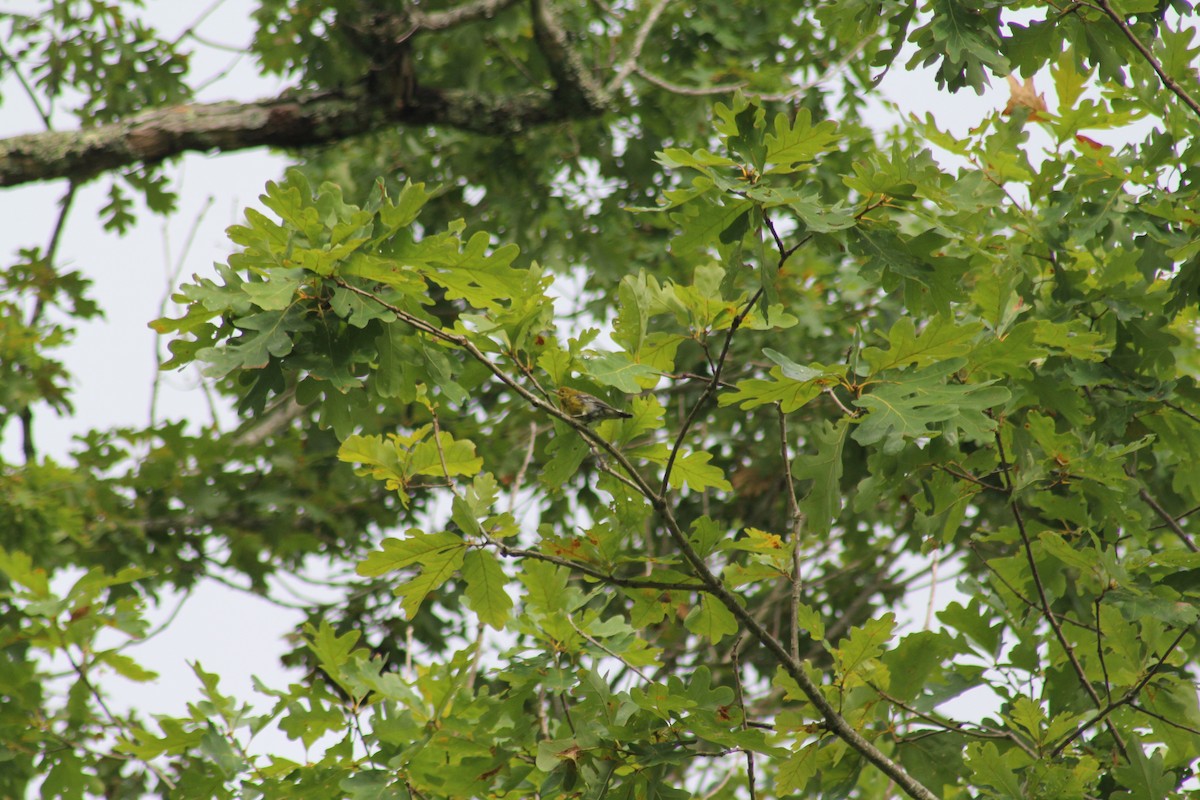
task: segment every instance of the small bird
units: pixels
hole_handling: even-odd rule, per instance
[[[586,424],[607,419],[618,419],[631,418],[632,414],[616,409],[599,399],[589,394],[565,386],[557,389],[556,394],[564,411],[568,414],[580,420]]]

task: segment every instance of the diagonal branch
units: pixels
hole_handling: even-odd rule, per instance
[[[1171,76],[1166,72],[1149,47],[1139,39],[1123,16],[1116,11],[1109,0],[1095,0],[1097,7],[1120,29],[1122,33],[1138,51],[1152,68],[1166,88],[1180,98],[1196,115],[1200,117],[1200,101],[1193,97]]]
[[[532,392],[504,371],[464,335],[448,332],[411,314],[368,291],[352,285],[340,278],[333,278],[337,285],[386,308],[411,327],[463,350],[508,387],[533,406],[565,422],[591,443],[604,450],[620,465],[663,522],[670,537],[702,585],[691,589],[707,592],[717,598],[759,644],[767,649],[825,720],[825,727],[887,776],[908,795],[916,800],[937,800],[937,795],[860,733],[825,696],[823,691],[798,659],[793,658],[787,647],[769,631],[711,569],[695,549],[674,513],[674,506],[664,492],[656,493],[620,450],[595,434],[583,424]],[[715,381],[707,387],[706,396],[711,394],[716,385]],[[715,378],[719,379],[719,363]],[[752,305],[741,316],[742,320]]]
[[[1067,746],[1073,741],[1102,720],[1107,723],[1110,714],[1123,705],[1131,705],[1143,689],[1165,664],[1170,655],[1180,643],[1192,630],[1190,626],[1185,626],[1166,651],[1138,682],[1118,699],[1110,702],[1098,711],[1094,717],[1079,725],[1075,730],[1056,745],[1051,754],[1051,759],[1060,756]]]
[[[1200,551],[1198,547],[1174,517],[1160,505],[1144,487],[1139,489],[1139,497],[1163,520],[1166,527],[1170,528],[1188,549],[1193,552]]]
[[[647,14],[635,36],[633,44],[626,58],[615,75],[606,86],[608,92],[616,92],[634,70],[638,68],[637,62],[653,27],[671,0],[658,0]]]
[[[648,482],[621,451],[610,442],[600,437],[578,419],[566,413],[553,404],[537,396],[502,370],[466,336],[449,332],[415,316],[369,291],[357,287],[340,278],[335,278],[334,282],[344,289],[376,303],[385,308],[410,327],[463,350],[495,376],[499,380],[533,406],[561,420],[576,430],[594,448],[602,449],[619,464],[631,480],[635,490],[649,498],[656,497]]]
[[[726,334],[722,350],[712,370],[712,375],[703,389],[700,397],[693,406],[677,435],[663,472],[659,493],[664,496],[668,489],[672,470],[687,434],[707,402],[721,383],[721,375],[734,335],[763,294],[763,289],[759,288],[733,320]]]
[[[1014,518],[1027,562],[1038,597],[1039,608],[1043,617],[1049,625],[1066,656],[1081,685],[1097,709],[1103,708],[1104,704],[1089,679],[1074,649],[1065,636],[1056,616],[1051,607],[1032,548],[1031,542],[1020,507],[1013,496],[1014,488],[1009,461],[1005,453],[999,428],[995,435],[1005,486],[1009,494],[1009,506]],[[1128,750],[1121,735],[1108,719],[1104,719],[1109,732],[1125,760],[1129,760]]]

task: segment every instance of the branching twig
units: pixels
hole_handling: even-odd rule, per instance
[[[1031,576],[1039,598],[1041,614],[1050,627],[1078,678],[1081,685],[1098,709],[1104,708],[1104,703],[1092,685],[1072,646],[1066,638],[1052,609],[1032,549],[1032,545],[1020,507],[1013,497],[1014,486],[1010,472],[1009,462],[1005,454],[999,427],[995,435],[1000,459],[1004,483],[1010,495],[1009,506],[1014,518],[1023,547],[1023,551],[1031,571]],[[1109,721],[1105,720],[1110,733],[1125,760],[1129,761],[1128,750],[1119,732]]]
[[[625,588],[669,591],[706,592],[706,588],[703,584],[697,583],[661,581],[637,578],[627,578],[616,576],[562,557],[524,549],[509,547],[502,542],[488,537],[487,542],[495,547],[500,555],[509,558],[527,558],[548,562],[587,575],[607,584]]]
[[[611,443],[595,434],[587,425],[549,402],[536,396],[506,373],[464,335],[451,333],[411,314],[371,292],[348,283],[339,277],[333,281],[344,289],[374,302],[391,312],[400,320],[414,329],[465,351],[505,385],[534,407],[564,422],[576,430],[583,438],[604,451],[619,464],[633,482],[639,493],[649,497],[654,496],[654,491],[646,480],[622,452]]]
[[[614,77],[610,80],[606,87],[606,91],[610,94],[616,92],[628,77],[637,67],[637,61],[640,56],[650,32],[670,1],[671,0],[659,0],[648,12],[637,33],[632,48]]]
[[[985,726],[971,727],[961,722],[940,717],[931,713],[923,712],[878,688],[875,684],[868,682],[869,686],[887,702],[924,721],[942,728],[947,731],[955,732],[976,738],[1009,740],[1033,758],[1038,759],[1039,755],[1031,746],[1013,732],[992,729]]]
[[[961,472],[945,465],[935,464],[934,467],[940,469],[954,477],[977,485],[985,489],[1003,494],[1007,491],[1002,487],[996,486],[965,472]]]
[[[665,495],[668,490],[672,469],[685,440],[688,432],[719,384],[722,372],[734,335],[758,301],[764,290],[760,287],[747,302],[732,322],[726,334],[721,352],[712,367],[712,376],[681,426],[665,466],[658,495]]]
[[[588,440],[603,449],[620,465],[657,514],[678,551],[687,562],[703,586],[688,589],[706,591],[718,599],[752,637],[773,656],[825,720],[825,727],[893,781],[909,796],[918,800],[938,800],[934,793],[865,737],[839,713],[801,663],[792,657],[787,647],[771,633],[709,567],[696,550],[676,516],[673,505],[664,492],[655,492],[623,453],[610,443],[599,437],[579,421],[535,395],[502,370],[465,336],[448,332],[411,314],[368,291],[352,285],[340,278],[334,278],[337,285],[381,305],[410,327],[463,350],[531,405],[563,421]],[[761,289],[735,320],[725,344],[725,352],[717,363],[713,381],[709,383],[697,407],[714,391],[732,334],[748,314],[761,293]],[[501,554],[516,553],[501,544]],[[531,556],[549,560],[543,553]],[[602,579],[608,577],[600,573],[595,576]],[[692,420],[698,412],[693,408]]]
[[[1040,613],[1042,609],[1032,600],[1022,594],[1013,586],[996,570],[990,564],[978,551],[974,543],[969,543],[968,546],[985,569],[1019,600],[1031,609]],[[1096,627],[1063,614],[1056,614],[1057,618],[1063,622],[1092,632],[1096,632]]]
[[[1069,744],[1089,729],[1101,721],[1109,723],[1108,716],[1122,705],[1130,704],[1157,673],[1184,637],[1191,633],[1191,626],[1184,626],[1178,635],[1165,652],[1140,680],[1117,700],[1104,705],[1094,717],[1078,726],[1075,730],[1061,741],[1051,752],[1051,758],[1057,758]]]
[[[122,720],[118,719],[108,706],[103,697],[88,677],[85,667],[84,662],[77,662],[68,649],[64,649],[65,655],[73,670],[100,708],[106,718],[112,726],[121,730],[132,737],[127,724]],[[164,771],[151,761],[142,758],[142,762],[166,786],[172,790],[176,789],[176,785]]]

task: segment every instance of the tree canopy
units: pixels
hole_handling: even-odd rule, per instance
[[[59,459],[37,451],[31,432],[36,415],[74,413],[61,351],[77,322],[99,314],[85,273],[63,267],[52,245],[9,254],[0,278],[0,433],[21,440],[23,457],[0,472],[0,797],[643,798],[1174,798],[1195,791],[1200,734],[1196,511],[1200,509],[1200,225],[1200,111],[1194,10],[1183,0],[835,2],[669,2],[259,0],[249,53],[290,89],[258,102],[197,103],[186,35],[167,40],[141,21],[138,2],[46,0],[37,14],[4,13],[0,74],[41,110],[49,130],[0,140],[0,186],[59,180],[68,198],[90,180],[110,186],[104,220],[117,236],[132,224],[135,193],[157,214],[174,209],[171,164],[183,153],[279,147],[295,158],[229,232],[229,260],[177,287],[179,313],[145,321],[170,344],[163,370],[196,369],[240,423],[229,429],[180,421],[91,432]],[[234,698],[198,663],[195,694],[166,716],[112,710],[104,676],[153,680],[126,647],[148,632],[158,597],[222,576],[270,598],[274,576],[315,570],[339,595],[316,605],[280,658],[302,678]],[[872,129],[863,116],[884,73],[932,66],[939,88],[962,93],[1008,79],[1012,99],[961,137],[932,115]],[[595,422],[572,415],[555,394],[563,386],[592,395],[629,416]],[[913,604],[950,580],[960,594],[923,623]],[[305,745],[305,761],[254,746],[267,728]]]

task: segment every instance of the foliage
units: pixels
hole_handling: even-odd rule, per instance
[[[166,370],[196,365],[245,420],[237,431],[196,431],[183,424],[90,434],[66,464],[27,453],[0,473],[0,694],[0,795],[60,797],[786,797],[1168,798],[1193,791],[1200,752],[1195,512],[1200,503],[1197,182],[1200,111],[1185,87],[1195,25],[1184,3],[1014,3],[776,3],[759,16],[727,3],[488,7],[495,18],[437,28],[426,5],[408,10],[418,80],[505,94],[525,80],[555,84],[564,104],[615,69],[621,79],[597,113],[581,106],[578,120],[492,136],[410,128],[347,141],[286,172],[228,233],[236,251],[213,273],[178,288],[183,314],[151,323],[171,344]],[[98,676],[153,679],[121,646],[147,634],[147,606],[163,591],[234,573],[265,595],[273,573],[304,570],[314,557],[357,569],[341,604],[312,608],[288,663],[304,667],[304,681],[260,688],[262,708],[223,693],[219,677],[193,664],[199,694],[176,716],[113,715]],[[69,339],[69,327],[44,315],[48,303],[73,320],[96,314],[84,279],[27,250],[2,280],[3,415],[26,421],[34,401],[69,412],[64,370],[48,351]],[[1028,82],[963,140],[916,118],[877,141],[860,116],[873,77],[903,53],[953,90],[1048,66],[1060,108],[1052,114]],[[301,88],[332,91],[372,70],[360,3],[267,2],[258,11],[255,50],[264,70],[294,74]],[[71,75],[82,116],[149,103],[101,80],[86,46],[64,50],[56,67],[28,19],[10,30],[52,94]],[[961,594],[925,626],[905,621],[940,569],[953,571]],[[554,399],[563,385],[590,393],[631,416],[583,424]],[[305,746],[306,763],[252,750],[249,740],[271,726]],[[55,33],[86,44],[95,24],[56,1]],[[585,279],[582,329],[562,305],[563,286]],[[835,83],[819,54],[855,50]],[[157,102],[168,98],[175,57],[162,60]],[[955,719],[945,704],[970,692],[977,708]],[[573,58],[593,71],[571,87]],[[1028,144],[1034,128],[1050,137],[1041,153]],[[386,152],[403,174],[377,175]],[[1000,18],[1016,5],[1029,11],[1020,23]],[[131,70],[145,49],[118,52]]]

